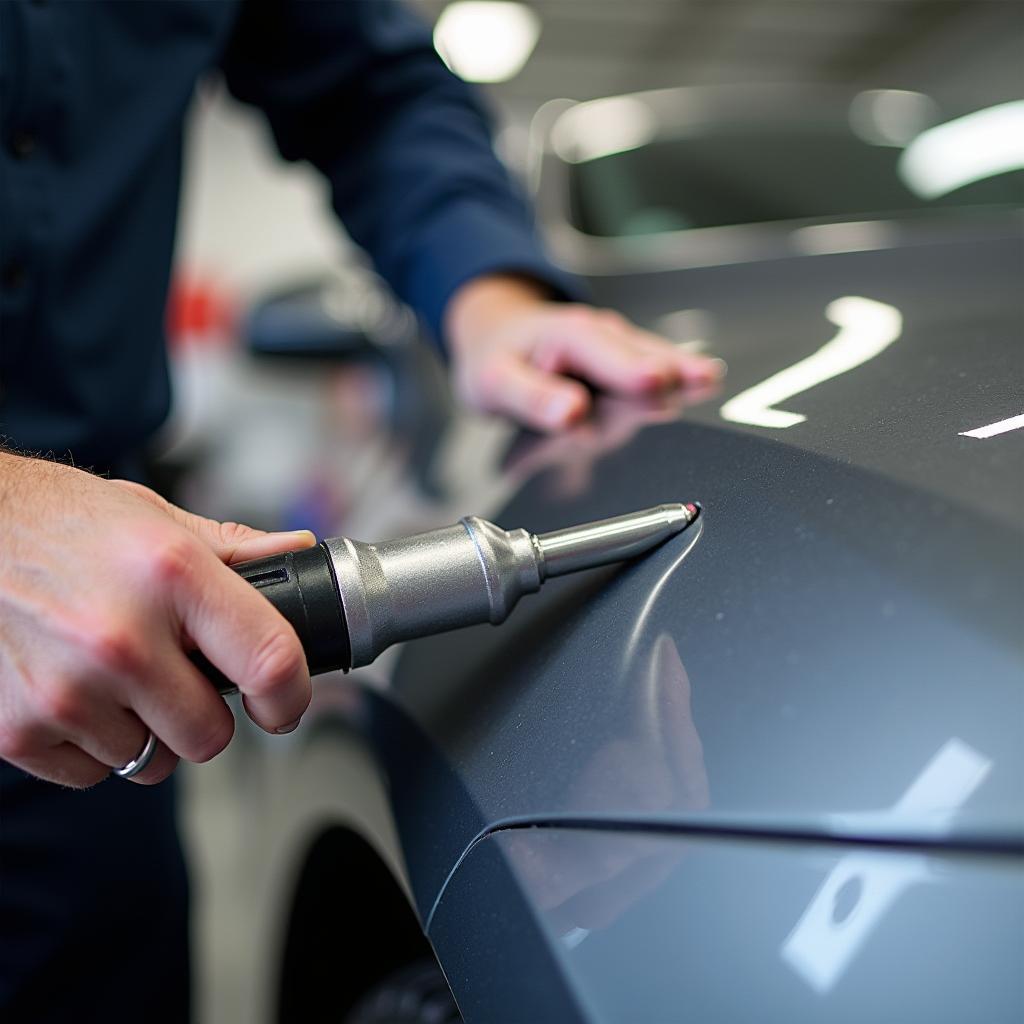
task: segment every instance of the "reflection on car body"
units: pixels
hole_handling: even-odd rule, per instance
[[[771,407],[834,377],[854,369],[881,353],[898,338],[902,329],[902,315],[894,306],[857,296],[846,296],[830,302],[825,311],[825,317],[839,327],[838,334],[813,354],[733,397],[721,407],[720,414],[724,420],[751,425],[782,429],[804,422],[807,416],[797,413],[785,412]]]
[[[652,117],[632,122],[636,97],[621,103],[616,153],[577,148],[571,168],[548,139],[540,179],[541,209],[562,258],[589,273],[596,300],[729,361],[730,376],[706,394],[639,405],[601,398],[595,419],[558,438],[515,437],[506,429],[455,418],[429,458],[400,482],[405,522],[374,527],[376,535],[447,521],[470,510],[541,531],[690,495],[703,500],[700,528],[638,563],[554,582],[506,625],[414,642],[363,671],[319,685],[313,723],[288,766],[289,853],[280,883],[295,907],[349,901],[372,909],[375,894],[345,888],[349,861],[329,873],[304,872],[326,835],[357,834],[408,895],[467,1021],[642,1022],[677,1019],[1016,1021],[1024,1013],[1019,978],[1020,921],[1024,906],[1024,657],[1020,627],[1024,565],[1020,333],[1018,176],[976,184],[978,203],[965,211],[960,194],[910,212],[863,202],[786,211],[789,219],[750,225],[736,216],[669,233],[636,213],[633,192],[603,209],[573,199],[587,162],[625,158],[638,170],[667,109],[706,134],[739,109],[764,121],[759,146],[780,117],[794,134],[812,110],[780,107],[779,91],[666,92],[640,99]],[[312,911],[295,912],[285,940],[283,992],[315,991]],[[866,158],[893,174],[899,159],[893,110],[936,111],[885,91],[859,101],[891,143]],[[374,782],[362,804],[344,783],[357,764]],[[371,522],[358,507],[336,529],[367,537]],[[821,105],[849,134],[849,98]],[[651,233],[619,238],[609,229],[627,223]],[[599,219],[609,234],[585,234]]]
[[[832,870],[782,946],[781,955],[818,992],[828,992],[841,977],[848,964],[886,910],[908,886],[927,877],[930,867],[928,858],[919,853],[885,858],[868,852],[848,853]],[[941,835],[942,827],[981,784],[992,767],[992,762],[960,740],[953,737],[935,754],[890,812],[897,823],[906,816],[924,816],[928,827]],[[848,906],[839,908],[840,893],[851,889],[854,882],[856,895]]]

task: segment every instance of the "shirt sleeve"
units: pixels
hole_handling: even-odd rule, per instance
[[[395,0],[338,0],[334,2],[262,0],[245,4],[222,61],[229,89],[237,98],[261,107],[267,115],[283,157],[309,160],[329,179],[334,207],[352,238],[370,254],[383,278],[425,319],[439,340],[444,309],[455,289],[473,277],[492,272],[520,273],[542,281],[561,297],[574,298],[582,291],[578,282],[552,265],[543,252],[526,202],[493,152],[486,118],[474,93],[444,66],[433,47],[429,27]]]

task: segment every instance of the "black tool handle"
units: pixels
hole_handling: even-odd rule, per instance
[[[351,666],[351,649],[344,613],[328,552],[322,544],[313,548],[256,559],[231,567],[241,576],[260,591],[293,626],[304,649],[310,673],[315,674],[338,669],[348,670]],[[211,681],[222,695],[237,692],[238,686],[216,667],[198,650],[190,655],[192,661]]]

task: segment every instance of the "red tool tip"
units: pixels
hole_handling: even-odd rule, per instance
[[[699,514],[701,508],[699,503],[686,503],[685,507],[690,513],[692,518],[696,518]]]

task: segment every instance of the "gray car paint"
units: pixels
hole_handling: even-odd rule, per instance
[[[1020,625],[1024,553],[1019,515],[1023,486],[1020,431],[979,441],[958,432],[1020,412],[1018,240],[996,239],[986,243],[722,268],[606,284],[610,298],[626,298],[645,322],[688,301],[710,311],[718,330],[713,343],[735,366],[723,393],[674,422],[650,427],[597,463],[590,488],[573,498],[558,498],[557,478],[542,476],[524,487],[497,521],[538,531],[672,499],[704,502],[701,539],[682,538],[633,565],[551,583],[498,630],[485,627],[417,642],[405,649],[381,721],[401,716],[420,742],[407,742],[390,767],[401,793],[403,778],[422,794],[434,756],[443,762],[449,828],[429,838],[429,853],[409,857],[421,906],[427,913],[453,861],[479,830],[514,817],[607,816],[839,834],[1019,841],[1024,834],[1024,666]],[[820,311],[842,293],[867,296],[899,307],[905,320],[902,335],[881,357],[787,402],[808,419],[790,430],[738,429],[715,415],[728,396],[816,349],[834,333]],[[931,759],[954,738],[992,764],[984,783],[958,808],[900,806],[900,798]],[[678,719],[692,722],[700,742],[683,743],[667,723],[672,708]]]
[[[709,348],[731,363],[724,386],[669,420],[600,440],[580,428],[577,445],[523,485],[494,521],[541,531],[671,500],[702,500],[700,525],[636,564],[552,581],[498,629],[485,626],[407,644],[386,689],[363,687],[358,672],[342,684],[344,714],[368,736],[385,775],[414,900],[468,1020],[675,1020],[679,1007],[700,1007],[706,1019],[817,1019],[845,1019],[877,1009],[869,987],[897,983],[890,957],[919,930],[917,960],[900,996],[926,1020],[986,985],[995,1010],[1015,1009],[1002,955],[1019,947],[1024,809],[1024,654],[1020,630],[1024,574],[1024,431],[978,440],[960,432],[1022,413],[1020,239],[1010,223],[988,238],[594,280],[595,297],[654,327],[679,309],[700,309]],[[823,1004],[778,964],[778,948],[838,859],[863,848],[885,857],[924,856],[948,882],[919,886],[865,941],[856,966]],[[589,859],[617,875],[642,831],[672,860],[677,843],[702,843],[708,865],[691,883],[682,863],[620,916],[591,929],[578,951],[565,948],[549,900],[522,872],[522,858],[546,864],[541,834],[570,828],[578,853],[550,870],[577,885]],[[824,310],[841,296],[860,296],[900,310],[900,336],[874,359],[779,403],[807,419],[785,430],[726,423],[719,412],[730,398],[821,348],[837,333]],[[728,973],[653,977],[646,968],[665,964],[637,939],[646,931],[685,960],[709,934],[769,1004],[723,1002]],[[929,956],[940,966],[942,1002],[911,999]],[[509,454],[509,464],[525,464],[549,442],[522,436]],[[662,1000],[646,1017],[621,1011],[626,998]],[[784,888],[788,898],[768,916],[755,883],[764,877],[763,899]],[[971,945],[942,944],[955,925],[970,931]],[[682,889],[691,884],[704,894],[697,913]],[[312,730],[306,742],[337,742],[329,730]]]
[[[1024,942],[1024,878],[1017,860],[998,856],[638,834],[633,832],[534,829],[498,832],[476,846],[449,887],[432,927],[467,1019],[514,1024],[529,1020],[669,1024],[683,1020],[801,1022],[919,1021],[1012,1023],[1024,1015],[1020,957]],[[481,935],[465,929],[482,904],[504,908]],[[571,1009],[558,1002],[566,992]]]
[[[598,298],[654,326],[665,313],[696,306],[712,326],[711,348],[733,367],[723,390],[670,422],[653,425],[594,461],[589,486],[574,494],[564,485],[572,467],[555,468],[527,482],[496,521],[540,531],[668,500],[702,500],[700,527],[632,565],[552,582],[499,629],[483,627],[412,643],[402,651],[389,693],[367,696],[369,726],[386,769],[415,899],[468,1020],[674,1020],[682,1006],[705,1019],[852,1019],[870,1012],[883,1018],[957,1019],[973,997],[987,1019],[1012,1020],[1021,1002],[1005,960],[1020,948],[1024,835],[1024,661],[1020,617],[1024,564],[1022,431],[976,440],[960,432],[1022,412],[1020,239],[1010,230],[992,239],[595,281]],[[823,997],[780,959],[779,946],[836,863],[864,848],[879,864],[927,861],[927,876],[868,935],[849,974]],[[592,930],[576,952],[552,938],[549,901],[522,873],[522,862],[545,864],[541,831],[573,824],[576,853],[542,873],[578,880],[588,860],[620,866],[637,838],[604,829],[665,829],[650,839],[670,861],[684,841],[700,843],[702,874],[681,865],[620,917]],[[823,310],[842,295],[862,296],[900,309],[901,336],[875,359],[781,403],[807,420],[783,431],[723,422],[718,411],[731,396],[817,350],[836,333]],[[711,935],[726,969],[682,970]],[[923,984],[929,964],[938,964],[941,984]],[[814,846],[817,837],[851,847]]]

